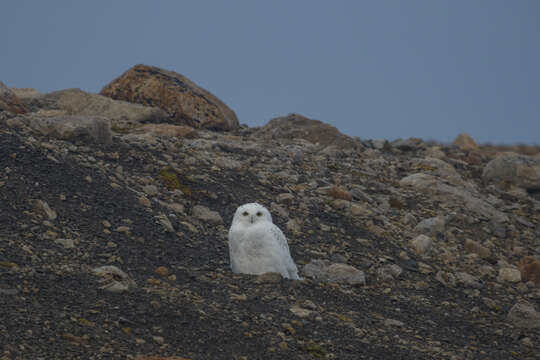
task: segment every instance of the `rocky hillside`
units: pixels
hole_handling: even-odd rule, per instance
[[[326,124],[294,114],[274,120],[261,129],[240,128],[230,117],[220,126],[214,126],[222,114],[196,121],[197,110],[185,119],[156,101],[152,107],[74,90],[46,94],[2,86],[0,115],[0,336],[1,359],[465,359],[538,359],[540,346],[540,158],[532,147],[525,154],[502,152],[500,148],[478,146],[470,137],[461,134],[452,145],[438,145],[415,139],[393,141],[351,139]],[[235,209],[245,202],[259,202],[269,208],[277,225],[284,231],[303,280],[287,280],[276,274],[251,275],[233,274],[229,267],[227,232]],[[190,95],[186,109],[195,106]]]

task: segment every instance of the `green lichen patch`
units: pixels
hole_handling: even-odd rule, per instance
[[[167,166],[161,169],[158,174],[158,178],[162,183],[168,190],[179,190],[183,192],[186,196],[191,196],[192,192],[190,188],[183,184],[179,181],[177,172],[172,168]]]

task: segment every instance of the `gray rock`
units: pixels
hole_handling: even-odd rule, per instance
[[[373,214],[373,211],[364,204],[358,203],[348,202],[348,206],[346,209],[346,213],[350,215],[351,216],[369,216]]]
[[[384,320],[384,325],[388,327],[404,327],[405,325],[404,323],[398,320],[388,318]]]
[[[520,300],[509,311],[507,319],[514,325],[521,328],[527,328],[531,329],[536,328],[540,328],[540,313],[528,302],[524,300]]]
[[[40,212],[47,217],[48,220],[55,220],[57,217],[57,213],[49,207],[48,203],[44,201],[40,200],[34,200],[33,205],[34,203],[34,208]]]
[[[481,288],[482,286],[480,280],[476,277],[467,273],[463,272],[458,272],[454,275],[458,283],[462,284],[467,287],[477,288]]]
[[[135,286],[135,282],[131,278],[130,276],[116,266],[109,265],[107,266],[103,266],[92,269],[92,273],[101,278],[99,281],[102,285],[99,288],[111,292],[124,292]]]
[[[74,241],[71,239],[57,239],[53,241],[55,242],[55,243],[65,248],[66,249],[70,249],[75,248]]]
[[[388,141],[385,139],[375,139],[371,140],[372,147],[378,150],[382,150],[386,146],[388,146]]]
[[[446,154],[443,152],[439,146],[431,146],[433,147],[429,147],[426,151],[425,156],[428,157],[434,158],[441,159],[445,158]]]
[[[313,311],[297,306],[293,306],[289,309],[290,311],[290,312],[297,316],[301,318],[305,318],[310,316],[311,315]]]
[[[64,140],[89,139],[98,143],[107,145],[112,143],[112,137],[110,121],[106,118],[101,116],[59,116],[45,117],[34,115],[13,118],[7,123],[13,126],[26,126],[35,132],[41,134]]]
[[[269,273],[265,273],[258,275],[255,281],[256,283],[261,284],[279,283],[282,279],[283,278],[281,274],[273,272],[267,272]]]
[[[236,170],[241,168],[242,166],[242,162],[235,160],[223,157],[216,157],[212,159],[213,163],[218,167],[222,169],[231,169]]]
[[[200,205],[195,205],[192,210],[192,213],[194,217],[200,220],[202,220],[211,224],[217,225],[223,223],[223,220],[221,216],[218,212],[210,210],[210,209],[204,206]]]
[[[456,286],[457,280],[456,282],[456,277],[451,273],[442,271],[438,271],[436,274],[435,279],[445,286],[446,287],[453,288]]]
[[[495,221],[491,220],[488,224],[489,229],[493,235],[498,237],[501,238],[505,238],[506,236],[506,228],[505,224],[500,222]]]
[[[197,131],[193,128],[188,126],[176,125],[161,123],[159,124],[145,124],[130,131],[135,134],[150,134],[153,136],[158,136],[178,138],[191,139],[197,138],[199,136]]]
[[[10,88],[10,89],[20,100],[25,102],[30,99],[35,99],[41,96],[42,95],[38,90],[31,88]]]
[[[167,203],[159,202],[163,205],[169,209],[173,211],[177,214],[184,214],[185,209],[183,204],[177,203]]]
[[[413,162],[413,166],[418,169],[425,173],[436,176],[445,181],[453,185],[465,185],[464,181],[456,170],[454,166],[438,158],[426,157],[426,158],[414,160]]]
[[[416,173],[405,177],[400,180],[400,186],[408,186],[416,188],[423,190],[426,190],[437,185],[438,185],[438,180],[435,176],[422,173]]]
[[[530,190],[540,189],[540,158],[512,153],[507,153],[490,161],[485,167],[482,175],[485,180],[490,181],[506,181],[516,185],[517,186]]]
[[[423,220],[416,225],[414,229],[417,233],[426,234],[433,236],[444,233],[446,223],[445,218],[441,216],[429,218]]]
[[[410,247],[418,254],[425,254],[430,248],[432,246],[433,240],[432,238],[423,234],[421,234],[416,237],[409,242]]]
[[[276,200],[281,203],[282,202],[288,202],[294,199],[294,195],[290,193],[282,193],[277,196]]]
[[[19,290],[14,288],[12,289],[6,289],[0,288],[0,295],[6,295],[10,296],[17,295],[19,291]]]
[[[335,127],[318,120],[313,120],[305,117],[299,114],[292,113],[285,116],[272,119],[268,124],[256,130],[253,134],[253,137],[267,139],[290,139],[288,140],[301,139],[306,140],[313,144],[319,144],[326,147],[332,145],[338,149],[355,148],[360,145],[351,138],[339,132]]]
[[[140,196],[138,200],[140,204],[146,207],[151,207],[151,203],[149,199],[145,196]]]
[[[498,222],[503,222],[508,221],[508,216],[494,208],[491,204],[484,200],[479,198],[479,194],[465,187],[449,185],[432,175],[421,173],[417,173],[408,176],[400,180],[400,186],[405,187],[410,187],[414,188],[418,191],[433,195],[436,199],[455,206],[463,206],[481,217]]]
[[[470,239],[466,239],[465,242],[464,247],[466,252],[469,253],[473,253],[477,254],[480,258],[489,258],[491,255],[491,251],[486,247],[473,240]]]
[[[421,139],[415,138],[410,138],[406,140],[400,139],[395,140],[391,144],[391,146],[402,151],[411,151],[425,148],[425,144],[423,143]]]
[[[295,234],[297,234],[301,232],[302,228],[300,222],[295,219],[290,219],[286,224],[286,226],[287,230],[292,232]]]
[[[287,210],[283,207],[279,205],[276,203],[272,202],[270,207],[271,213],[277,214],[279,216],[283,218],[288,218],[289,214]]]
[[[140,123],[155,123],[166,122],[168,118],[167,114],[159,108],[112,99],[108,97],[83,91],[79,89],[66,89],[45,94],[38,97],[31,98],[29,105],[40,116],[45,115],[48,113],[59,115],[85,116],[89,117],[98,116],[104,117],[110,120],[115,127],[123,128],[130,128]]]
[[[305,275],[319,281],[338,283],[342,283],[354,285],[365,285],[366,281],[364,272],[353,267],[352,266],[340,263],[331,263],[325,260],[312,260],[309,264],[305,265],[303,271]]]
[[[161,214],[155,217],[158,222],[163,228],[166,232],[174,232],[174,228],[172,224],[168,218],[167,215],[163,214]]]
[[[159,191],[158,190],[157,186],[153,185],[146,185],[143,187],[143,191],[148,195],[150,196],[154,196],[157,195]]]
[[[396,279],[400,276],[403,271],[401,267],[399,265],[395,264],[387,264],[377,269],[376,273],[377,275],[377,279],[382,282],[390,282]]]
[[[501,281],[513,282],[517,282],[521,281],[521,274],[519,270],[515,268],[508,267],[504,267],[499,269],[498,280]]]

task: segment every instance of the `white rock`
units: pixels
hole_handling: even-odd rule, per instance
[[[223,223],[223,220],[221,216],[218,212],[210,210],[210,209],[204,206],[200,205],[195,205],[192,210],[192,213],[195,218],[199,219],[214,225],[221,224]]]
[[[302,318],[305,318],[311,315],[312,311],[308,310],[309,309],[302,308],[298,306],[292,306],[289,310],[295,315]]]
[[[313,278],[320,281],[340,283],[344,283],[354,285],[365,285],[366,281],[364,272],[353,267],[342,263],[331,263],[326,260],[312,260],[310,263],[304,266],[304,274],[309,277]]]
[[[498,280],[500,281],[517,282],[521,281],[521,274],[519,270],[515,268],[508,267],[504,267],[500,269],[499,268]]]

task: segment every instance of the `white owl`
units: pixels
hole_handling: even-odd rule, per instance
[[[236,273],[255,274],[261,274],[269,272],[276,272],[289,279],[300,279],[297,268],[291,256],[286,238],[281,230],[273,223],[270,212],[263,206],[257,203],[250,203],[240,206],[236,211],[228,235],[230,260],[232,271]]]

